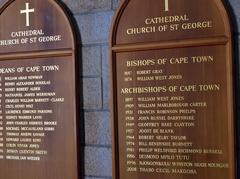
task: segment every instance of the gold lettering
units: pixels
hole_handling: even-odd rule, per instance
[[[184,30],[199,29],[210,28],[214,27],[212,25],[212,21],[202,21],[204,22],[199,22],[185,23],[182,24],[182,29]]]
[[[169,16],[159,17],[147,18],[145,19],[145,23],[146,25],[157,24],[173,23],[180,22],[184,22],[189,21],[189,19],[186,14],[182,15]],[[168,2],[166,4],[168,9]]]
[[[165,11],[169,11],[169,0],[165,0]]]
[[[140,59],[142,60],[134,59],[130,59],[132,60],[128,60],[126,65],[128,66],[126,67],[137,67],[146,66],[150,66],[155,65],[155,59]]]
[[[127,29],[127,35],[131,35],[144,34],[152,33],[156,32],[156,27],[154,26],[150,26],[146,27],[136,27]]]

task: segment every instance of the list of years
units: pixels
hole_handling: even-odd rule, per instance
[[[118,84],[118,107],[121,111],[118,116],[120,123],[119,131],[123,131],[122,137],[126,150],[121,151],[125,157],[125,168],[126,172],[170,174],[197,175],[201,169],[225,169],[229,168],[229,164],[224,157],[226,152],[220,144],[214,142],[209,144],[200,138],[203,132],[208,130],[204,125],[211,125],[211,120],[214,121],[211,110],[213,105],[217,106],[213,100],[208,101],[213,96],[219,96],[223,94],[222,81],[203,78],[202,76],[208,75],[208,71],[204,71],[201,75],[201,70],[207,66],[214,67],[223,61],[206,50],[207,51],[198,56],[177,56],[165,57],[160,55],[152,57],[150,51],[148,56],[140,58],[127,53],[119,57],[123,60],[117,65],[122,67],[118,72],[119,79]],[[184,71],[192,66],[199,69],[196,72],[200,79],[195,79],[188,76]],[[211,159],[207,161],[206,156]],[[206,116],[207,114],[211,117]]]

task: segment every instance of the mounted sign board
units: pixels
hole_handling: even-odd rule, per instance
[[[221,0],[181,0],[177,1],[169,0],[124,0],[118,11],[113,24],[110,48],[111,54],[112,100],[113,134],[113,179],[157,179],[161,178],[174,179],[216,179],[235,179],[234,112],[233,87],[233,76],[232,35],[229,18]]]
[[[0,117],[0,178],[11,179],[67,179],[78,179],[77,142],[76,97],[75,60],[75,39],[72,26],[67,15],[59,1],[49,0],[10,0],[1,7],[0,12]]]

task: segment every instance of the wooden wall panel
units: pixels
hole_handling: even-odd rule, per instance
[[[19,0],[9,0],[0,10],[0,104],[0,178],[11,179],[79,179],[78,162],[78,139],[77,110],[76,69],[75,37],[73,27],[68,15],[59,1],[49,0],[31,0],[27,1]]]
[[[180,178],[185,179],[197,178],[195,179],[235,178],[234,111],[233,76],[232,35],[230,21],[222,1],[218,0],[200,0],[196,1],[184,0],[177,1],[165,0],[142,0],[138,1],[130,0],[123,1],[113,22],[112,31],[110,42],[112,89],[111,93],[112,101],[113,155],[113,179],[154,179],[163,178],[176,179]]]

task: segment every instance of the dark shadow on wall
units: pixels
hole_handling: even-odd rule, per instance
[[[62,4],[63,8],[65,9],[69,17],[69,21],[71,22],[75,37],[75,47],[76,55],[75,68],[76,72],[75,76],[76,80],[76,87],[77,95],[76,93],[77,101],[77,109],[76,107],[77,113],[77,131],[78,151],[78,169],[79,179],[83,179],[84,177],[84,155],[85,135],[84,119],[83,102],[83,90],[82,71],[83,73],[82,66],[82,53],[81,49],[82,43],[80,31],[78,27],[76,19],[75,19],[73,14],[69,8],[63,3]]]
[[[236,113],[235,121],[236,131],[236,147],[235,147],[237,159],[236,157],[236,165],[237,163],[236,171],[237,179],[239,179],[240,177],[240,166],[238,165],[240,161],[240,117],[240,92],[239,94],[240,86],[240,80],[239,76],[240,74],[239,70],[240,70],[239,51],[239,41],[238,34],[239,30],[238,25],[237,18],[234,12],[233,8],[230,3],[229,0],[225,1],[224,2],[225,6],[227,9],[229,13],[229,15],[231,19],[233,34],[233,46],[234,62],[233,60],[234,70],[235,70],[233,76],[234,76],[235,88],[235,93]]]

